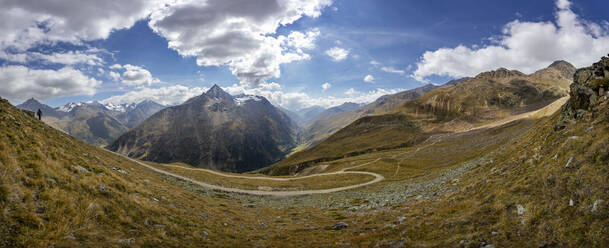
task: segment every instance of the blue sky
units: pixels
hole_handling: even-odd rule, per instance
[[[93,100],[116,103],[134,102],[149,99],[166,104],[178,104],[216,84],[233,94],[245,93],[263,95],[275,104],[294,110],[315,105],[329,107],[348,101],[366,103],[382,95],[433,83],[440,84],[449,80],[501,67],[516,69],[529,73],[548,65],[554,60],[564,59],[578,66],[584,66],[609,53],[609,26],[606,11],[609,4],[601,0],[575,1],[560,0],[526,1],[430,1],[426,0],[396,1],[299,0],[229,1],[155,1],[120,1],[68,3],[5,3],[0,13],[6,24],[0,25],[0,30],[8,35],[0,39],[0,87],[0,95],[16,104],[33,96],[54,107],[68,102]]]

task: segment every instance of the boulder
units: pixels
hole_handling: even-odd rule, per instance
[[[339,222],[332,226],[333,231],[334,230],[339,230],[347,228],[349,225],[347,223],[343,222]]]
[[[119,239],[118,242],[121,243],[133,243],[135,242],[135,238],[127,238],[125,239]]]

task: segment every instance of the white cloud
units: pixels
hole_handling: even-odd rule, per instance
[[[319,36],[321,32],[317,29],[312,29],[305,33],[297,32],[292,32],[287,36],[279,36],[278,39],[285,47],[289,47],[297,49],[311,49],[315,48],[315,41]]]
[[[383,95],[396,93],[405,90],[403,89],[392,89],[388,90],[384,89],[378,89],[366,92],[360,92],[353,89],[348,90],[347,96],[343,97],[326,96],[322,97],[312,97],[304,92],[285,92],[280,89],[280,87],[273,90],[269,90],[258,87],[251,87],[247,85],[239,84],[234,84],[234,85],[222,88],[232,95],[242,94],[246,94],[263,96],[269,100],[272,104],[283,107],[288,109],[295,110],[313,106],[320,106],[326,108],[340,105],[346,102],[363,103],[368,103],[373,101]]]
[[[101,66],[103,63],[103,59],[96,54],[91,52],[75,51],[70,51],[63,53],[48,53],[50,54],[35,52],[19,52],[17,53],[7,52],[0,47],[0,58],[12,62],[21,63],[25,63],[39,61],[46,64],[53,64],[74,65],[81,64],[93,66]]]
[[[110,66],[111,69],[118,69],[116,68],[124,69],[124,71],[120,77],[121,82],[129,86],[140,87],[150,86],[154,84],[162,83],[160,80],[152,76],[150,72],[142,67],[128,64],[124,65],[115,65]],[[116,72],[110,72],[110,77],[115,80],[117,80],[118,76]]]
[[[556,0],[557,9],[555,22],[523,22],[516,20],[504,25],[503,34],[497,38],[492,38],[493,44],[481,47],[469,47],[462,45],[452,48],[441,48],[435,51],[425,52],[417,64],[417,68],[412,76],[419,81],[425,81],[426,77],[433,75],[456,77],[472,76],[484,71],[492,70],[501,67],[520,70],[526,73],[530,73],[551,63],[556,60],[566,60],[578,67],[587,66],[609,52],[609,28],[606,22],[600,24],[580,19],[570,8],[571,4],[568,0]]]
[[[118,64],[114,64],[110,66],[109,69],[111,69],[118,70],[123,68],[122,65]]]
[[[191,98],[202,94],[208,90],[208,88],[194,87],[188,87],[180,85],[173,85],[171,86],[156,88],[143,88],[127,92],[121,95],[116,95],[100,101],[102,103],[109,103],[118,104],[140,102],[146,100],[151,100],[164,105],[177,105],[182,103]]]
[[[102,83],[93,78],[88,77],[79,71],[69,67],[65,67],[58,70],[36,70],[21,66],[7,66],[5,67],[0,67],[0,95],[12,102],[19,102],[32,97],[43,100],[55,97],[79,95],[92,95],[96,92],[96,88]]]
[[[372,60],[371,59],[370,64],[374,66],[380,65],[380,63],[374,60]]]
[[[330,88],[331,88],[331,84],[327,82],[323,84],[322,83],[321,87],[323,91],[325,91]]]
[[[355,90],[354,88],[350,88],[344,93],[350,96],[353,96],[357,94],[360,94],[360,92]]]
[[[114,81],[119,81],[120,79],[120,74],[116,72],[112,71],[110,71],[109,74],[110,78]]]
[[[106,39],[112,31],[130,27],[138,20],[146,17],[158,5],[158,1],[140,0],[128,1],[118,0],[96,1],[16,1],[0,0],[0,32],[4,35],[0,36],[0,48],[10,47],[22,51],[36,44],[60,41],[75,43],[79,43],[84,40]]]
[[[293,32],[287,36],[280,35],[276,38],[272,36],[279,26],[289,25],[304,16],[317,17],[321,14],[321,9],[331,4],[331,0],[315,0],[311,1],[299,0],[280,1],[276,0],[260,0],[256,1],[244,0],[227,1],[223,0],[211,0],[207,1],[180,1],[152,13],[149,24],[153,30],[168,40],[169,48],[176,50],[181,56],[196,56],[198,66],[217,66],[228,65],[234,75],[243,83],[257,85],[271,78],[280,76],[280,64],[311,58],[302,50],[314,48],[314,41],[320,33],[316,29],[305,33]]]
[[[402,75],[406,73],[405,72],[404,70],[397,69],[393,67],[390,67],[384,66],[380,68],[383,71],[389,73],[393,73]]]
[[[375,79],[374,76],[373,76],[369,74],[365,76],[363,80],[365,81],[363,82],[367,82],[370,83],[374,82]]]
[[[566,9],[570,8],[571,4],[569,1],[570,0],[557,0],[556,2],[557,8],[562,9]]]
[[[325,51],[326,55],[328,55],[333,61],[338,62],[346,59],[349,54],[349,50],[344,49],[339,47],[334,47]]]
[[[266,90],[270,91],[275,90],[281,90],[281,85],[275,82],[270,82],[272,83],[261,83],[256,87],[262,90]]]
[[[29,55],[33,57],[32,60],[41,60],[46,61],[52,63],[68,65],[85,64],[93,66],[102,64],[103,60],[95,54],[88,54],[84,52],[78,51],[69,51],[65,53],[54,53],[50,54],[32,53]]]

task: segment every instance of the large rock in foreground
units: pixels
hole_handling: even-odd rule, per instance
[[[603,56],[600,61],[589,67],[578,69],[574,76],[574,82],[570,85],[571,90],[570,95],[571,96],[570,103],[571,107],[576,110],[582,109],[586,110],[595,104],[599,97],[603,97],[606,96],[606,91],[609,87],[609,58]]]

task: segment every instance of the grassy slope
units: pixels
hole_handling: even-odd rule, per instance
[[[300,145],[299,149],[302,150],[313,146],[323,141],[339,130],[347,126],[351,123],[359,118],[369,115],[375,115],[387,112],[401,105],[405,102],[419,97],[429,91],[437,87],[430,84],[414,89],[404,91],[390,95],[383,96],[371,103],[352,111],[343,112],[325,117],[316,121],[307,127],[303,134],[304,143]]]
[[[115,247],[127,245],[118,241],[122,239],[135,238],[133,246],[160,247],[232,247],[245,245],[260,246],[286,243],[282,238],[286,231],[259,227],[259,221],[266,216],[279,216],[294,215],[293,210],[257,209],[246,211],[241,201],[224,197],[220,194],[194,187],[186,188],[183,183],[147,170],[121,157],[78,140],[52,128],[14,108],[5,100],[0,100],[0,238],[0,247]],[[319,212],[312,213],[320,223],[331,225],[329,218]],[[321,230],[314,234],[327,240],[331,238]],[[291,242],[282,246],[296,246],[304,244]],[[79,165],[90,172],[79,172]],[[113,167],[123,169],[127,174],[116,171]],[[303,233],[299,236],[307,236],[312,234]]]
[[[394,148],[409,146],[423,141],[427,136],[421,133],[417,127],[403,116],[399,115],[368,116],[361,118],[337,132],[321,143],[313,147],[303,151],[295,153],[278,163],[260,171],[267,174],[276,175],[281,175],[292,174],[297,172],[308,165],[320,162],[336,160],[346,156],[353,156],[377,150],[396,149]]]
[[[346,156],[350,156],[378,149],[393,148],[401,146],[412,145],[422,141],[431,133],[460,131],[485,124],[514,115],[541,108],[564,95],[562,79],[556,82],[559,87],[538,76],[527,76],[523,74],[520,76],[513,76],[490,80],[484,77],[473,78],[454,86],[435,89],[417,99],[409,101],[396,109],[388,113],[363,117],[337,132],[322,142],[311,148],[294,153],[278,163],[258,171],[275,175],[293,174],[310,165],[322,161],[330,161]],[[537,81],[526,81],[533,78]],[[367,124],[362,127],[361,123]]]
[[[458,185],[462,189],[447,196],[397,207],[399,214],[405,216],[404,225],[379,230],[374,235],[352,239],[355,244],[381,240],[403,240],[407,244],[419,246],[454,246],[477,247],[483,243],[491,243],[498,247],[532,246],[547,247],[608,247],[609,240],[609,205],[607,199],[609,180],[609,107],[606,102],[597,108],[598,112],[589,113],[581,120],[560,131],[553,130],[560,114],[539,121],[532,130],[522,137],[510,143],[494,156],[490,162],[480,166],[466,174]],[[573,206],[568,205],[573,199]]]
[[[0,247],[41,247],[53,244],[57,246],[116,246],[118,239],[136,236],[138,245],[163,243],[168,246],[177,246],[179,241],[206,242],[197,230],[205,226],[195,222],[197,211],[190,214],[170,208],[165,202],[172,201],[189,204],[184,198],[193,198],[177,187],[171,185],[163,186],[163,178],[147,171],[139,171],[139,167],[122,158],[77,140],[30,117],[10,106],[4,99],[0,104],[0,186],[0,205],[3,211],[0,215],[0,234],[3,238]],[[125,170],[129,174],[121,174],[110,167],[116,167]],[[162,195],[167,189],[176,193],[171,195]],[[80,172],[77,165],[90,171]],[[156,227],[150,223],[163,226],[162,228]],[[153,197],[161,201],[154,201]]]

